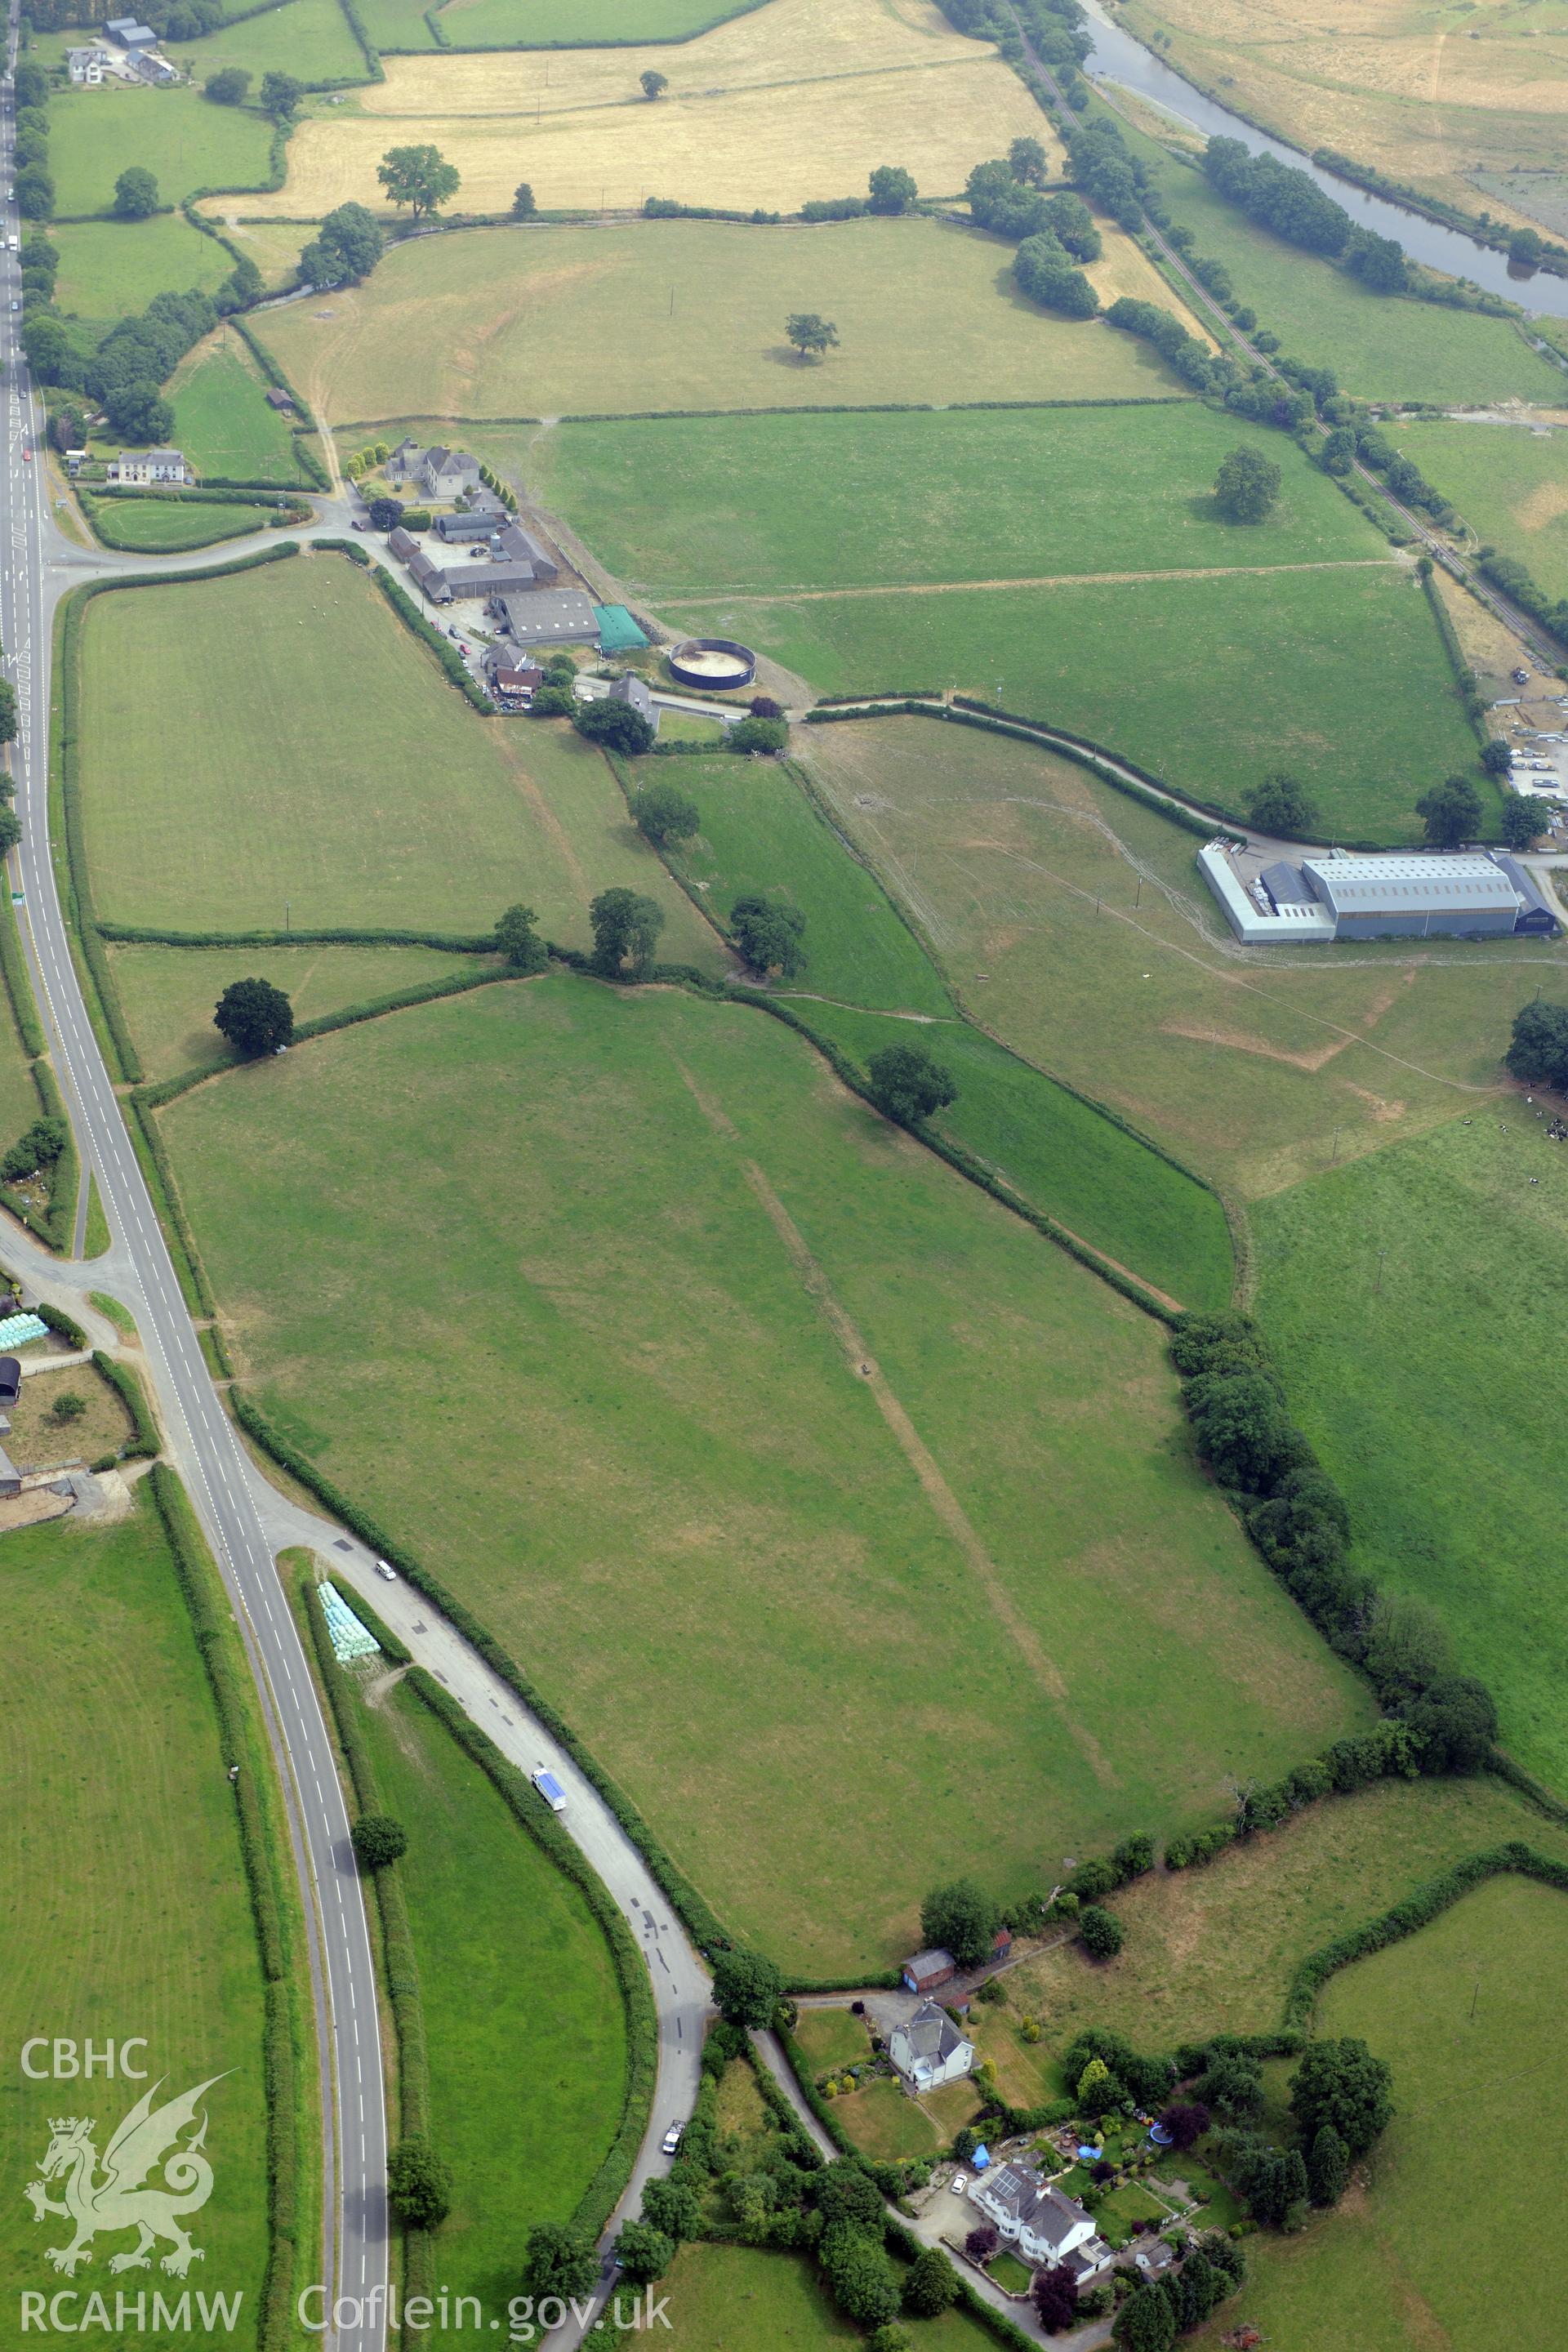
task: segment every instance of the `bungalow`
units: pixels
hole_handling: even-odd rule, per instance
[[[905,1986],[910,1991],[924,1994],[951,1980],[957,1974],[957,1964],[952,1953],[942,1948],[934,1948],[917,1954],[903,1964],[902,1976]]]
[[[1111,2260],[1111,2249],[1097,2238],[1094,2220],[1083,2207],[1047,2183],[1041,2174],[1020,2163],[1008,2163],[991,2169],[974,2181],[969,2192],[972,2200],[996,2224],[1005,2242],[1033,2267],[1045,2267],[1066,2263],[1085,2279],[1105,2268]]]
[[[910,2018],[895,2026],[889,2039],[889,2055],[907,2094],[916,2096],[970,2074],[975,2061],[975,2049],[937,2003],[928,1999]]]
[[[156,87],[175,84],[181,79],[178,72],[166,59],[150,48],[139,46],[130,51],[130,62],[136,76],[145,83]]]
[[[121,452],[106,466],[106,478],[110,482],[141,485],[188,482],[194,478],[182,452],[174,447],[156,447],[143,451]]]

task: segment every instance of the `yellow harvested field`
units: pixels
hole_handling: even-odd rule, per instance
[[[388,59],[386,82],[363,93],[359,107],[306,120],[290,141],[285,187],[246,203],[254,214],[312,219],[346,199],[382,205],[375,167],[391,144],[433,142],[463,175],[458,201],[465,209],[504,212],[520,180],[530,182],[542,208],[637,208],[648,194],[730,208],[793,210],[810,198],[864,193],[868,170],[882,163],[907,164],[927,194],[959,191],[971,167],[1022,133],[1050,142],[1048,124],[1016,77],[991,47],[954,37],[925,0],[774,0],[773,5],[688,45],[660,49]],[[645,57],[670,78],[669,92],[651,104],[637,92],[637,74]]]

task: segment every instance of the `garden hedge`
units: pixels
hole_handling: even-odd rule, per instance
[[[133,1432],[132,1442],[121,1449],[123,1458],[153,1458],[161,1453],[161,1439],[141,1381],[132,1369],[97,1349],[90,1357],[95,1369],[121,1398],[132,1418]]]

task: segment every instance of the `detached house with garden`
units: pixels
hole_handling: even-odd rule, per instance
[[[905,2021],[895,2026],[889,2039],[889,2058],[906,2093],[916,2096],[971,2074],[975,2061],[975,2048],[935,2001],[927,2000]]]
[[[974,2181],[969,2197],[996,2225],[1005,2244],[1034,2268],[1044,2268],[1065,2264],[1076,2273],[1079,2285],[1088,2284],[1111,2264],[1113,2250],[1097,2236],[1094,2219],[1083,2207],[1047,2183],[1043,2176],[1023,2164],[1008,2163],[986,2171]]]

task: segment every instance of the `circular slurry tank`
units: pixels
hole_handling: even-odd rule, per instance
[[[668,657],[671,673],[679,683],[699,691],[736,690],[751,684],[755,675],[756,656],[750,648],[735,641],[718,638],[689,639],[674,647]]]

